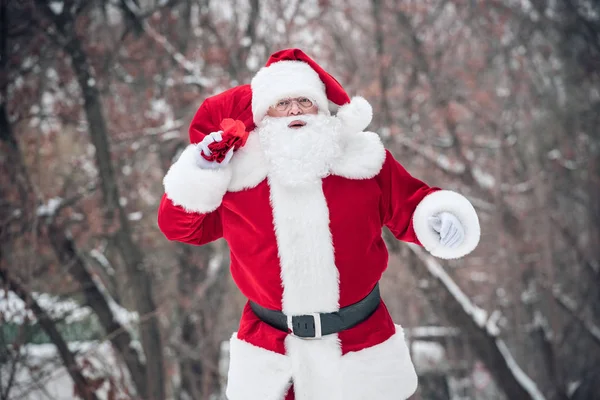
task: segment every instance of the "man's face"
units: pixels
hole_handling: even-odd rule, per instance
[[[284,98],[279,100],[267,110],[267,115],[273,117],[278,117],[297,116],[305,114],[318,114],[318,108],[315,102],[306,97],[302,97],[290,98]],[[305,125],[305,122],[299,120],[290,122],[290,128],[299,128]]]

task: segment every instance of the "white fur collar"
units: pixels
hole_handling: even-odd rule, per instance
[[[375,177],[382,168],[385,158],[385,149],[378,135],[373,132],[366,131],[348,134],[342,133],[342,154],[332,167],[331,174],[351,179],[369,179]],[[231,161],[231,166],[233,174],[228,190],[232,192],[236,192],[255,187],[267,177],[267,162],[260,146],[260,141],[257,133],[251,131],[245,146],[236,152]]]

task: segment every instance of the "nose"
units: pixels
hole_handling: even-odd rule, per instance
[[[297,102],[293,100],[289,111],[289,115],[299,115],[303,114],[303,112],[301,108]]]

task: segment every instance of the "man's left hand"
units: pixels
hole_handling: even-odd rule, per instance
[[[463,242],[465,235],[464,229],[461,223],[456,216],[448,212],[442,212],[429,218],[429,224],[434,230],[440,234],[440,243],[444,246],[451,248],[456,248]]]

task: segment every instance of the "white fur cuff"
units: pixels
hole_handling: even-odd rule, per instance
[[[441,190],[427,195],[418,205],[413,216],[413,226],[418,239],[425,248],[434,256],[444,259],[453,259],[462,257],[474,250],[479,242],[480,236],[480,227],[477,214],[471,203],[463,196],[455,192],[446,190]],[[457,217],[463,226],[465,231],[465,237],[463,243],[454,249],[443,246],[440,242],[439,235],[430,225],[429,218],[443,211],[451,213]]]
[[[191,212],[207,213],[213,211],[219,207],[226,192],[232,176],[232,171],[230,166],[226,166],[216,169],[202,169],[197,164],[196,159],[200,150],[193,144],[187,147],[182,153],[180,157],[170,168],[163,180],[166,195],[174,204],[182,207]]]

